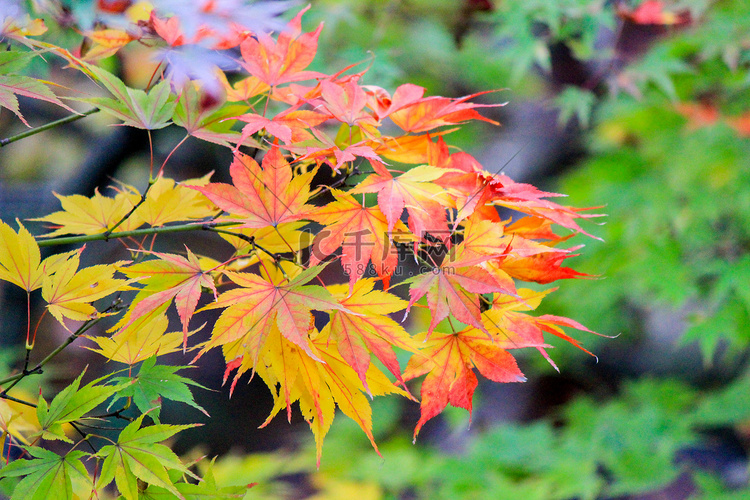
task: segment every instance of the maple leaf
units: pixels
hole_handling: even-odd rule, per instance
[[[76,321],[85,321],[101,316],[91,303],[118,291],[124,290],[133,280],[118,279],[113,277],[116,268],[114,264],[105,264],[92,266],[78,270],[82,249],[70,254],[68,259],[57,264],[54,274],[45,278],[42,284],[42,296],[48,304],[46,309],[65,327],[64,317]]]
[[[490,173],[475,170],[475,162],[469,155],[465,155],[462,161],[454,161],[455,154],[445,160],[447,164],[460,167],[458,172],[448,172],[435,182],[444,187],[446,191],[454,200],[454,205],[457,210],[454,219],[454,227],[466,218],[478,211],[484,219],[499,221],[496,209],[488,205],[495,193],[496,188],[499,183]]]
[[[257,148],[262,146],[250,136],[241,141],[241,134],[231,129],[236,120],[232,118],[246,112],[248,108],[243,105],[236,105],[222,106],[217,109],[212,106],[205,106],[206,102],[212,102],[214,96],[193,83],[182,86],[181,91],[172,118],[173,122],[179,126],[184,128],[189,135],[203,140],[224,146],[235,145],[242,145]],[[226,80],[222,72],[218,72],[222,77]]]
[[[364,275],[368,261],[372,261],[375,271],[383,279],[385,288],[398,262],[397,248],[393,245],[388,222],[385,216],[378,207],[365,207],[354,199],[351,195],[335,189],[330,189],[335,201],[310,213],[309,218],[326,226],[314,238],[311,258],[311,262],[318,262],[342,247],[342,265],[349,278],[350,290],[358,279]],[[395,232],[403,236],[410,234],[401,221],[394,225]]]
[[[327,80],[320,81],[320,98],[307,101],[316,109],[321,109],[340,122],[347,124],[351,127],[359,127],[370,139],[377,135],[378,122],[365,108],[368,103],[367,95],[358,82],[358,78],[350,78],[343,82],[338,82]]]
[[[17,0],[4,0],[1,5],[0,9],[0,36],[4,38],[8,38],[19,42],[32,49],[35,44],[26,37],[30,36],[38,36],[43,34],[48,30],[42,18],[33,19],[29,16]]]
[[[306,204],[310,191],[310,183],[315,174],[315,171],[292,177],[291,168],[277,147],[273,147],[263,158],[262,169],[253,158],[236,151],[234,160],[230,167],[230,173],[234,186],[221,183],[212,183],[202,187],[198,186],[191,187],[202,193],[223,210],[237,217],[235,220],[243,222],[243,227],[258,228],[269,226],[277,227],[281,223],[296,221],[306,217],[314,207]]]
[[[430,271],[405,280],[410,286],[410,299],[406,313],[422,297],[427,295],[427,304],[432,314],[427,337],[439,323],[451,314],[462,323],[474,326],[483,330],[478,294],[491,293],[509,294],[515,296],[515,284],[505,273],[498,273],[477,265],[489,260],[496,255],[504,253],[507,247],[502,245],[486,247],[478,236],[482,230],[492,229],[491,222],[481,223],[470,226],[465,241],[455,247],[448,255],[441,264]],[[501,231],[498,227],[493,231]]]
[[[499,125],[496,121],[484,117],[477,112],[475,108],[503,106],[507,103],[493,104],[481,104],[466,102],[472,98],[495,91],[485,91],[455,99],[437,96],[420,99],[389,114],[390,119],[404,131],[414,133],[425,132],[441,126],[459,124],[471,120],[480,120]]]
[[[178,16],[174,16],[164,19],[157,15],[156,11],[152,10],[150,16],[149,23],[153,26],[154,32],[172,47],[184,45],[186,43],[195,43],[196,39],[188,40],[187,41],[184,33],[180,28],[180,21]]]
[[[30,126],[20,111],[17,95],[45,101],[62,107],[71,112],[76,113],[76,111],[62,103],[59,99],[45,84],[50,82],[44,82],[28,76],[14,74],[24,68],[37,53],[33,52],[3,51],[0,55],[0,107],[5,107],[14,113],[26,126]]]
[[[123,47],[135,39],[126,30],[107,28],[87,32],[86,36],[91,40],[92,44],[82,56],[83,60],[89,62],[94,61],[114,55]]]
[[[565,196],[560,194],[541,191],[537,188],[529,184],[517,183],[503,174],[498,174],[494,179],[493,193],[491,198],[493,203],[538,217],[545,218],[559,225],[594,238],[601,240],[585,231],[574,221],[578,218],[590,218],[603,216],[600,214],[579,214],[583,209],[566,207],[542,198]]]
[[[147,313],[132,321],[127,327],[121,329],[111,337],[102,336],[86,337],[98,344],[98,348],[83,346],[92,351],[96,352],[111,360],[127,364],[131,366],[157,355],[163,355],[178,351],[183,344],[183,332],[179,331],[166,333],[168,322],[165,312],[169,304],[165,303],[156,307],[153,312]]]
[[[468,410],[471,414],[473,393],[478,384],[477,378],[473,371],[474,366],[483,375],[491,380],[502,383],[527,381],[512,355],[500,347],[484,333],[475,329],[469,329],[454,333],[430,332],[420,335],[426,340],[419,356],[413,356],[408,363],[403,375],[407,381],[427,373],[421,387],[421,415],[413,435],[414,441],[425,422],[441,413],[448,404]]]
[[[95,234],[104,233],[110,230],[128,214],[140,199],[140,195],[133,192],[120,192],[112,198],[103,196],[96,190],[94,196],[90,198],[80,195],[62,196],[54,193],[61,203],[63,210],[46,216],[29,220],[51,223],[56,229],[42,237],[53,237],[66,234]],[[121,230],[128,230],[137,228],[135,219],[125,221],[117,228]]]
[[[551,347],[544,342],[544,333],[550,333],[570,343],[590,355],[596,357],[592,353],[584,348],[579,341],[567,335],[559,326],[570,327],[600,336],[605,336],[587,328],[571,319],[552,315],[544,315],[536,317],[524,313],[524,311],[536,309],[546,295],[556,290],[556,288],[542,291],[534,291],[527,289],[519,289],[517,297],[497,295],[492,302],[490,307],[482,316],[483,323],[498,345],[507,348],[535,347],[555,369],[559,370],[544,348]]]
[[[206,176],[177,183],[173,180],[160,175],[148,190],[145,201],[141,204],[131,216],[135,225],[140,225],[141,221],[153,227],[159,227],[171,222],[201,219],[214,214],[216,210],[213,204],[200,193],[188,188],[188,186],[202,186],[207,184],[211,173]],[[125,187],[132,192],[137,192],[132,187]]]
[[[251,261],[242,262],[242,266],[246,267],[258,261],[258,246],[272,253],[296,252],[307,247],[312,243],[313,235],[310,231],[302,229],[309,224],[305,220],[280,224],[276,227],[267,226],[262,228],[231,228],[219,233],[221,237],[235,247],[235,255],[241,255],[256,252],[255,258]],[[216,219],[220,222],[224,219]]]
[[[19,229],[17,234],[8,224],[0,221],[0,279],[10,282],[30,292],[42,286],[42,281],[45,276],[45,266],[42,265],[39,247],[34,238],[18,220]],[[44,263],[52,262],[48,257]]]
[[[63,456],[46,449],[32,446],[25,448],[31,458],[18,459],[0,469],[0,477],[17,477],[26,476],[14,487],[13,494],[14,498],[26,498],[35,499],[47,497],[63,499],[73,499],[73,482],[89,481],[89,474],[81,460],[89,454],[78,450],[72,450]]]
[[[399,86],[394,92],[392,96],[382,88],[374,86],[368,86],[364,87],[368,94],[368,105],[374,112],[377,120],[381,120],[393,113],[407,106],[414,104],[422,99],[426,89],[417,85],[408,83]]]
[[[504,236],[504,225],[473,215],[464,222],[463,237],[461,244],[454,248],[450,256],[450,265],[456,267],[470,266],[479,264],[491,259],[507,254],[511,243]]]
[[[72,383],[56,394],[49,405],[40,394],[38,400],[36,413],[40,426],[39,435],[47,440],[61,440],[73,444],[72,440],[67,437],[64,432],[63,424],[76,421],[95,408],[117,392],[132,382],[128,381],[111,385],[98,385],[104,377],[95,380],[79,389],[81,380],[85,373],[85,369]]]
[[[105,445],[98,451],[97,456],[104,459],[102,464],[97,486],[102,489],[114,480],[121,495],[127,500],[136,500],[140,497],[138,484],[139,480],[162,487],[177,497],[181,497],[167,473],[168,469],[194,476],[181,462],[170,448],[160,443],[178,432],[196,425],[177,425],[157,424],[146,427],[140,427],[146,414],[142,414],[122,430],[116,442],[111,445]]]
[[[414,167],[395,178],[380,162],[370,161],[376,173],[367,177],[350,192],[354,194],[359,193],[378,193],[378,205],[388,221],[388,231],[392,232],[395,224],[400,218],[405,207],[409,215],[409,228],[419,238],[424,238],[428,232],[445,242],[450,238],[446,217],[446,209],[451,203],[442,187],[431,182],[445,175],[445,170],[427,165]]]
[[[476,266],[456,268],[449,265],[444,265],[404,281],[410,284],[410,299],[407,310],[422,297],[427,295],[427,304],[432,314],[428,332],[429,335],[439,323],[451,314],[459,321],[483,329],[481,322],[481,313],[478,294],[497,292],[511,294],[516,293],[507,284],[499,283],[497,279],[485,269]]]
[[[130,278],[140,279],[145,286],[135,298],[127,316],[127,320],[122,328],[126,328],[139,318],[166,303],[170,303],[174,299],[178,314],[183,327],[183,350],[187,347],[188,325],[194,313],[201,295],[201,289],[206,288],[212,291],[215,298],[217,293],[213,279],[209,273],[210,268],[207,269],[186,246],[187,258],[178,255],[154,252],[143,252],[154,255],[159,258],[117,269]],[[211,267],[218,263],[212,261],[207,264]]]
[[[336,173],[345,162],[354,162],[359,156],[374,161],[381,161],[381,158],[374,151],[371,140],[362,140],[358,142],[344,141],[334,140],[320,130],[314,128],[310,130],[317,140],[320,146],[293,147],[287,147],[291,151],[302,156],[296,159],[300,162],[314,160],[319,163],[325,160]],[[352,137],[356,130],[356,126],[352,131]],[[331,162],[331,156],[335,160]],[[348,127],[344,123],[343,127]]]
[[[115,399],[110,403],[110,408],[122,398],[132,398],[132,401],[141,412],[146,413],[158,424],[159,420],[162,400],[166,399],[184,403],[200,411],[205,415],[209,416],[205,409],[196,403],[189,387],[191,385],[203,389],[207,389],[191,379],[178,375],[174,372],[184,369],[196,367],[156,365],[156,355],[146,359],[135,376],[131,377],[115,377],[115,381],[129,383],[126,387],[118,392]]]
[[[227,101],[236,102],[247,101],[252,98],[265,93],[271,88],[268,85],[260,81],[257,77],[251,76],[242,79],[232,84],[229,83],[224,72],[218,71],[217,76],[225,89]]]
[[[263,33],[257,34],[257,39],[253,37],[247,38],[240,46],[243,60],[241,64],[249,74],[256,77],[261,81],[272,87],[286,83],[322,77],[326,75],[317,72],[309,71],[304,71],[314,58],[317,50],[318,38],[324,24],[320,24],[315,32],[301,34],[301,17],[309,9],[309,5],[299,13],[289,24],[287,30],[279,34],[276,42],[267,34]]]
[[[9,400],[0,400],[0,432],[2,432],[2,437],[0,437],[0,443],[3,447],[7,445],[7,439],[13,439],[17,443],[30,444],[30,436],[35,435],[40,431],[39,425],[35,415],[34,409],[20,403]]]
[[[317,359],[321,359],[323,363],[318,362],[292,344],[275,328],[265,344],[257,371],[271,390],[274,397],[274,406],[263,427],[282,409],[286,408],[288,419],[291,419],[291,404],[298,400],[302,415],[309,424],[316,440],[317,461],[320,465],[323,440],[333,420],[336,405],[362,428],[375,450],[379,453],[372,431],[372,421],[371,408],[365,395],[363,385],[356,373],[339,354],[336,342],[321,335],[314,335],[312,346]],[[407,394],[395,386],[374,365],[370,365],[366,377],[367,385],[372,395],[382,395],[392,393]]]
[[[121,120],[123,125],[150,130],[160,129],[168,126],[176,105],[168,81],[163,81],[153,86],[148,92],[128,87],[115,75],[99,67],[87,63],[81,62],[92,75],[115,97],[107,98],[98,97],[76,99],[92,104],[101,110]]]
[[[505,227],[505,233],[508,234],[518,235],[526,239],[533,239],[548,240],[552,243],[561,242],[571,238],[574,235],[562,236],[558,235],[552,231],[552,226],[553,222],[551,220],[532,216],[527,216],[518,219]]]
[[[596,277],[561,265],[565,259],[579,255],[570,253],[584,246],[582,245],[566,249],[559,249],[537,244],[538,249],[530,252],[520,252],[514,247],[513,243],[509,243],[509,252],[497,261],[499,267],[513,277],[524,281],[535,282],[542,284],[550,283],[559,279],[582,278],[591,278]]]
[[[247,123],[242,129],[241,142],[246,138],[264,129],[270,134],[282,140],[285,144],[289,144],[313,139],[313,135],[306,130],[325,122],[330,116],[310,110],[299,110],[291,108],[270,119],[260,115],[251,113],[235,117],[240,121]]]
[[[210,339],[202,349],[196,359],[213,347],[230,344],[224,352],[237,352],[228,362],[242,356],[244,361],[235,378],[235,384],[240,375],[254,366],[260,350],[273,327],[277,325],[285,338],[299,347],[315,360],[320,361],[313,353],[309,343],[308,334],[312,327],[312,317],[311,310],[326,311],[334,309],[345,310],[324,287],[316,285],[304,285],[319,274],[325,266],[317,266],[303,270],[289,280],[272,276],[267,279],[256,274],[224,271],[225,276],[240,287],[221,294],[215,302],[208,305],[205,309],[225,308],[215,323]]]
[[[397,357],[393,350],[394,346],[413,353],[419,352],[419,346],[400,324],[391,319],[386,315],[405,309],[407,302],[390,293],[373,289],[376,280],[369,278],[364,278],[356,282],[351,293],[346,285],[333,285],[326,287],[347,311],[335,311],[331,313],[331,319],[321,332],[321,337],[329,337],[337,343],[340,355],[357,373],[365,389],[369,392],[367,381],[367,373],[370,366],[370,352],[396,377],[399,383],[406,389]]]

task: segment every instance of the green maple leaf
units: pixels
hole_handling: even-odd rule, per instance
[[[187,483],[176,483],[175,488],[183,495],[186,500],[198,500],[243,498],[247,491],[253,484],[247,485],[219,487],[216,482],[213,473],[214,458],[209,466],[201,481],[197,484]],[[153,485],[150,485],[142,494],[141,499],[148,500],[171,500],[175,496],[167,490]]]
[[[41,437],[48,440],[61,440],[72,443],[70,439],[65,436],[62,425],[79,419],[114,394],[126,386],[129,382],[111,385],[96,385],[101,379],[94,380],[79,390],[80,383],[85,371],[68,386],[55,396],[49,405],[40,394],[37,407],[37,415],[41,428]]]
[[[169,82],[163,81],[153,86],[148,93],[142,90],[129,88],[116,76],[101,68],[84,63],[86,67],[105,88],[112,94],[115,98],[83,98],[78,100],[90,103],[106,113],[114,116],[122,121],[124,125],[150,130],[160,129],[169,125],[176,105],[176,101],[171,93]]]
[[[0,470],[0,477],[18,477],[25,476],[14,488],[11,500],[46,500],[50,498],[65,500],[73,500],[73,478],[79,476],[88,482],[89,474],[79,459],[90,454],[76,450],[71,451],[63,457],[51,451],[36,447],[25,447],[26,451],[34,458],[16,460]]]
[[[125,377],[119,377],[115,380],[124,382],[133,381],[132,385],[126,387],[118,393],[118,398],[132,397],[133,402],[140,411],[144,413],[153,410],[148,414],[155,422],[159,424],[160,399],[167,399],[184,403],[189,405],[208,415],[206,411],[194,401],[189,385],[209,390],[207,388],[188,378],[175,374],[179,370],[192,367],[156,365],[156,355],[144,361],[141,366],[137,376],[132,379]]]
[[[181,462],[175,453],[168,447],[160,443],[176,433],[196,425],[176,425],[158,424],[141,428],[145,413],[122,430],[116,443],[102,447],[97,456],[104,459],[97,487],[103,488],[114,480],[121,495],[127,500],[137,500],[139,496],[138,480],[164,489],[180,499],[185,498],[175,486],[167,470],[177,470],[184,474],[194,476]]]

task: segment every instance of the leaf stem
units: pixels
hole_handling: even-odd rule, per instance
[[[95,113],[99,111],[98,107],[79,114],[75,114],[53,121],[41,126],[30,129],[16,135],[6,138],[0,140],[0,148],[17,141],[64,124],[70,123]]]

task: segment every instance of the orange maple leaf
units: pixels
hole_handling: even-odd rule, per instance
[[[410,283],[410,299],[407,310],[423,296],[427,295],[427,304],[431,314],[431,320],[428,331],[429,336],[437,325],[451,314],[460,322],[484,329],[481,320],[481,312],[478,294],[498,292],[509,294],[515,294],[514,289],[509,288],[507,284],[501,283],[491,273],[484,269],[476,266],[455,268],[448,263],[405,281]]]
[[[513,356],[497,344],[483,332],[469,328],[456,333],[446,333],[436,332],[425,343],[420,355],[411,357],[402,377],[407,381],[427,373],[421,387],[421,415],[413,435],[414,441],[425,422],[441,413],[448,404],[466,409],[471,413],[473,393],[479,382],[473,371],[475,366],[482,375],[491,380],[502,383],[526,381]],[[429,331],[425,337],[430,337]]]
[[[258,34],[257,38],[250,37],[243,41],[240,47],[243,60],[241,64],[250,75],[254,76],[271,87],[286,83],[327,76],[321,73],[310,71],[304,71],[314,58],[317,51],[318,40],[323,24],[319,25],[315,32],[301,34],[301,17],[309,9],[309,5],[299,13],[289,24],[289,29],[279,34],[276,42],[267,34]]]
[[[282,140],[285,144],[289,144],[313,139],[313,135],[307,130],[328,120],[331,116],[310,110],[300,110],[291,108],[269,119],[255,113],[248,113],[237,117],[238,120],[248,124],[243,127],[240,143],[257,132],[264,129],[270,134]]]
[[[356,281],[365,274],[367,262],[371,260],[376,272],[383,280],[385,288],[398,262],[397,250],[392,244],[389,224],[385,216],[378,207],[365,207],[354,199],[352,195],[333,189],[331,189],[335,201],[310,213],[309,218],[326,226],[314,239],[311,259],[313,263],[321,261],[340,247],[342,248],[342,265],[349,278],[351,289]],[[408,235],[406,227],[400,222],[393,227],[400,235]]]
[[[370,353],[374,354],[377,358],[394,376],[403,388],[407,389],[401,373],[399,362],[393,350],[394,346],[415,353],[419,351],[419,346],[402,326],[386,315],[405,309],[407,303],[393,294],[373,289],[376,281],[370,277],[356,282],[350,295],[347,285],[334,285],[326,287],[348,311],[332,311],[330,322],[321,330],[321,335],[329,337],[337,342],[340,355],[356,372],[368,393],[367,373],[370,366]]]
[[[234,186],[222,183],[211,183],[205,186],[188,186],[201,192],[220,208],[230,214],[230,220],[237,220],[243,222],[243,227],[258,228],[269,226],[277,227],[281,223],[290,222],[305,218],[314,207],[306,204],[310,191],[310,183],[316,171],[310,172],[294,177],[288,163],[277,147],[273,147],[263,158],[262,169],[252,157],[236,152],[234,160],[230,167],[230,173]]]
[[[462,323],[484,329],[481,320],[481,312],[478,294],[493,293],[516,295],[514,282],[505,272],[498,272],[493,267],[480,265],[505,252],[508,246],[501,244],[501,226],[486,220],[466,225],[464,241],[451,249],[441,265],[405,281],[410,283],[410,299],[406,313],[422,297],[427,295],[427,304],[432,316],[428,331],[428,337],[437,325],[451,314]],[[488,236],[489,240],[485,245],[481,238],[481,234]]]
[[[444,175],[445,170],[426,165],[413,168],[395,178],[384,165],[376,161],[370,161],[376,173],[369,176],[353,189],[350,193],[378,193],[378,205],[388,221],[388,231],[392,231],[394,226],[401,216],[405,207],[409,215],[409,228],[419,238],[424,238],[428,232],[446,243],[450,236],[446,217],[446,209],[451,203],[442,187],[432,182]]]
[[[349,78],[343,82],[324,80],[320,82],[320,98],[307,101],[313,108],[323,110],[335,119],[352,127],[357,126],[367,137],[374,138],[377,134],[378,121],[365,109],[368,103],[367,95],[363,89],[358,83],[357,78]]]
[[[311,310],[326,311],[335,309],[344,310],[343,306],[339,304],[325,288],[315,285],[304,285],[319,274],[325,266],[315,266],[302,271],[290,280],[272,278],[266,279],[256,274],[225,271],[225,275],[240,287],[221,294],[215,302],[207,306],[206,309],[226,308],[216,322],[210,340],[199,353],[198,357],[213,347],[226,345],[225,352],[233,352],[237,355],[228,360],[239,367],[232,387],[243,373],[255,366],[259,352],[272,328],[277,326],[285,338],[302,349],[314,360],[320,361],[319,357],[314,354],[310,346],[308,335],[313,326]]]
[[[544,344],[544,333],[550,333],[570,343],[590,355],[596,357],[592,353],[583,347],[579,341],[567,335],[559,326],[564,326],[573,328],[600,336],[605,336],[593,331],[571,319],[552,315],[532,316],[521,311],[536,309],[544,297],[557,289],[553,288],[545,291],[534,291],[527,289],[519,289],[517,297],[499,295],[494,298],[490,308],[482,314],[482,320],[485,327],[499,346],[507,348],[535,347],[555,369],[560,371],[544,349],[551,346]]]
[[[425,132],[441,126],[459,124],[471,120],[482,120],[499,126],[499,123],[483,116],[478,113],[475,108],[502,106],[506,103],[494,104],[482,104],[466,102],[474,97],[496,91],[485,91],[455,99],[437,96],[424,98],[417,101],[389,114],[392,121],[405,131],[414,133]]]
[[[561,279],[578,278],[594,278],[595,276],[577,271],[567,267],[562,267],[562,263],[565,259],[579,255],[570,253],[584,246],[578,246],[567,249],[559,249],[529,242],[522,243],[518,238],[514,244],[512,240],[508,243],[508,251],[497,260],[497,266],[514,278],[524,281],[545,284]],[[535,249],[528,249],[530,243],[534,245]]]
[[[583,209],[564,206],[549,201],[542,198],[566,196],[558,193],[544,192],[529,184],[517,183],[503,174],[495,175],[492,190],[491,200],[494,204],[502,206],[535,216],[548,219],[559,225],[599,240],[602,239],[588,233],[577,224],[575,219],[601,217],[601,214],[581,214],[582,211],[601,207],[594,207]]]

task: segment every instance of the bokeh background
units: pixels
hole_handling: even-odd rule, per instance
[[[213,415],[202,429],[188,431],[175,445],[178,452],[193,456],[220,454],[215,471],[217,481],[232,484],[259,482],[245,498],[386,499],[747,499],[750,440],[750,373],[747,366],[750,337],[750,4],[745,0],[626,1],[584,0],[314,0],[302,27],[308,31],[325,21],[314,69],[330,73],[355,62],[370,68],[363,81],[390,89],[407,82],[425,86],[430,94],[456,97],[494,88],[501,91],[481,97],[487,102],[509,101],[503,108],[488,108],[484,114],[503,123],[500,127],[472,124],[452,134],[451,141],[477,157],[486,169],[569,196],[564,204],[603,207],[605,223],[584,228],[604,241],[575,236],[568,246],[585,244],[568,264],[599,279],[563,280],[539,311],[571,317],[612,338],[577,336],[598,359],[563,344],[551,352],[560,374],[534,352],[522,353],[518,362],[530,381],[524,384],[479,383],[473,416],[452,408],[426,425],[414,445],[410,437],[420,411],[417,404],[386,397],[373,401],[375,434],[383,456],[378,456],[354,423],[338,417],[325,442],[322,465],[316,470],[312,440],[304,422],[278,420],[258,431],[272,405],[264,385],[240,385],[232,399],[220,384],[223,362],[207,354],[189,375],[214,391],[196,391],[196,400]],[[117,179],[138,186],[148,168],[148,141],[142,131],[109,125],[105,116],[95,116],[0,149],[0,216],[4,220],[39,216],[59,209],[52,192],[90,195]],[[181,180],[215,171],[214,180],[226,180],[229,152],[195,140],[179,150],[167,173]],[[6,287],[0,290],[2,362],[11,367],[17,350],[10,349],[25,325],[25,299]],[[147,80],[153,68],[136,47],[107,63],[135,87]],[[96,358],[83,349],[73,349],[43,383],[62,383]],[[181,136],[167,128],[153,135],[157,161],[164,158]],[[23,101],[24,114],[41,123],[60,117],[57,110]],[[164,421],[202,421],[202,415],[180,405],[162,411]],[[0,135],[4,138],[23,129],[10,112],[0,112]],[[89,255],[115,260],[124,254],[121,246],[97,244]],[[215,242],[198,234],[189,246],[197,253]],[[47,323],[50,346],[66,336]],[[173,241],[162,250],[179,251],[181,241]],[[87,2],[73,2],[77,9],[87,9]],[[188,362],[174,355],[174,365]]]

